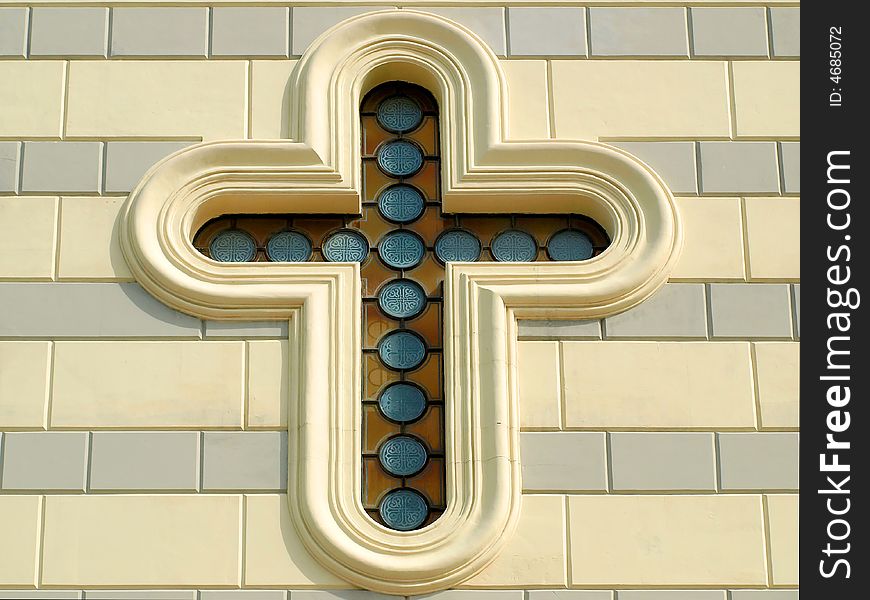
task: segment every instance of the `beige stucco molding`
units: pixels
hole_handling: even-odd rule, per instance
[[[646,298],[666,280],[682,242],[674,199],[657,175],[627,153],[599,143],[562,141],[516,142],[508,140],[506,86],[496,57],[474,33],[441,17],[409,10],[391,10],[355,17],[338,25],[316,40],[291,76],[290,140],[213,142],[185,149],[151,168],[129,197],[120,232],[123,251],[136,280],[164,303],[198,317],[212,319],[290,319],[291,351],[289,413],[291,518],[308,550],[324,565],[354,585],[394,594],[418,594],[456,586],[484,569],[512,535],[521,505],[516,370],[516,318],[598,318],[632,307]],[[360,209],[358,104],[363,95],[377,84],[398,78],[429,88],[439,101],[442,117],[443,199],[446,210],[468,212],[574,212],[592,216],[608,230],[613,244],[598,257],[582,263],[450,264],[445,285],[445,388],[448,509],[438,521],[417,532],[395,532],[376,524],[363,512],[360,496],[360,278],[358,264],[217,263],[196,252],[190,239],[203,223],[224,213],[356,212]]]

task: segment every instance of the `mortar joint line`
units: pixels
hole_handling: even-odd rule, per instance
[[[770,512],[768,498],[767,494],[761,494],[762,509],[763,529],[763,541],[765,553],[767,577],[767,587],[773,587],[773,564],[770,521]]]
[[[695,54],[694,43],[693,9],[691,7],[684,7],[684,13],[686,20],[687,42],[687,47],[690,60],[696,58]]]
[[[505,56],[509,58],[512,54],[511,42],[510,27],[510,7],[505,6],[507,7],[503,7],[504,12],[504,16],[503,25],[505,37]]]
[[[548,137],[555,140],[556,134],[554,86],[552,67],[552,60],[548,59],[545,61],[546,69],[546,81],[547,107]]]
[[[26,7],[27,15],[26,21],[25,42],[25,47],[24,49],[26,58],[29,59],[31,54],[32,27],[33,11],[33,7]]]
[[[778,195],[784,195],[786,187],[785,185],[784,158],[782,152],[782,142],[777,140],[774,144],[774,149],[776,161],[778,190]]]
[[[708,332],[708,340],[712,341],[714,337],[713,319],[712,284],[708,283],[704,283],[705,291],[705,300],[706,320],[706,324]]]
[[[733,60],[727,60],[727,73],[726,79],[728,90],[729,115],[730,115],[729,125],[730,133],[730,139],[735,140],[738,134],[737,110],[736,103],[736,94],[733,67]]]
[[[206,54],[208,59],[213,59],[213,7],[209,6],[207,12],[206,50]]]
[[[106,47],[106,57],[110,59],[112,56],[113,28],[114,7],[109,7],[107,22]]]
[[[771,7],[765,7],[764,13],[767,49],[767,59],[774,59],[773,29],[772,14]]]
[[[592,41],[591,28],[591,7],[587,6],[584,9],[585,27],[586,57],[591,59],[593,55]]]

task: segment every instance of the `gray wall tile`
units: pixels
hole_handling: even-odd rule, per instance
[[[203,57],[207,56],[208,9],[203,7],[131,7],[129,8],[113,8],[111,56],[180,56]]]
[[[5,434],[4,445],[2,489],[9,490],[85,490],[88,438],[88,432],[9,432]]]
[[[767,26],[764,7],[694,7],[689,10],[692,21],[693,47],[695,56],[759,56],[766,57],[768,53],[768,45]]]
[[[688,41],[686,12],[684,8],[671,7],[653,8],[627,7],[591,7],[590,11],[591,55],[596,56],[688,56]]]
[[[289,48],[289,9],[285,7],[214,7],[212,18],[212,56],[288,56]]]
[[[201,321],[173,310],[151,296],[136,283],[0,283],[0,304],[7,309],[0,312],[0,337],[43,337],[52,338],[85,337],[170,337],[201,338]]]
[[[5,56],[24,57],[26,54],[26,33],[28,17],[26,7],[0,7],[0,56]]]
[[[173,490],[194,491],[198,488],[199,432],[126,432],[94,432],[92,442],[90,488],[94,490]]]
[[[784,184],[784,193],[800,193],[800,142],[781,142],[780,147]]]
[[[695,155],[695,144],[691,142],[610,142],[611,145],[624,149],[646,163],[659,174],[671,190],[676,193],[698,194]]]
[[[587,55],[586,38],[586,25],[585,10],[581,7],[510,7],[508,12],[510,51],[511,56],[583,56]]]
[[[0,192],[13,192],[17,191],[19,167],[18,157],[19,157],[19,142],[0,142]]]
[[[203,490],[281,490],[286,488],[287,466],[287,432],[206,432],[204,436],[203,449]]]
[[[83,598],[83,591],[67,590],[5,590],[0,590],[0,600],[78,600]]]
[[[470,29],[486,42],[497,55],[502,56],[506,55],[505,14],[505,9],[501,7],[447,7],[443,8],[421,7],[421,9],[439,15],[456,22]]]
[[[23,153],[23,170],[21,188],[23,192],[88,192],[99,193],[101,176],[102,143],[98,142],[29,142],[24,142]]]
[[[148,169],[167,156],[192,144],[192,142],[107,142],[106,155],[106,177],[105,188],[106,192],[127,192],[131,191]]]
[[[260,321],[248,322],[226,321],[205,321],[205,334],[207,338],[288,338],[288,323],[283,321]]]
[[[84,600],[196,600],[196,590],[85,590]]]
[[[31,56],[106,56],[108,35],[109,9],[100,7],[33,7],[32,12],[30,51]]]
[[[787,432],[771,432],[769,433],[719,433],[718,438],[721,484],[722,490],[797,490],[799,486],[799,434]]]
[[[775,142],[700,142],[700,155],[701,185],[703,193],[779,193],[779,185]]]
[[[410,596],[409,598],[414,600],[418,599],[435,600],[523,600],[524,596],[523,590],[449,590],[423,596]],[[291,600],[298,600],[295,596],[297,592],[291,592]]]
[[[524,432],[520,434],[522,469],[522,484],[524,490],[563,490],[567,491],[584,490],[607,490],[605,434],[601,432]]]
[[[288,591],[282,590],[201,590],[199,600],[286,600]]]
[[[620,590],[619,595],[619,600],[726,600],[726,591],[722,590]]]
[[[601,339],[601,321],[573,320],[519,320],[518,325],[518,338],[523,339],[551,339],[555,338],[576,339]]]
[[[798,338],[800,335],[800,302],[801,298],[800,293],[800,284],[796,284],[792,286],[793,288],[793,294],[794,310],[796,319],[795,324],[795,332]]]
[[[779,7],[770,9],[771,33],[773,48],[773,55],[777,57],[800,57],[800,7]]]
[[[613,592],[608,590],[567,590],[556,589],[552,590],[528,590],[528,600],[613,600]]]
[[[377,593],[365,590],[324,590],[320,591],[316,590],[292,590],[290,593],[290,600],[397,600],[395,596]],[[507,600],[516,600],[514,599],[504,599]],[[492,600],[501,600],[493,598]]]
[[[630,432],[615,432],[610,434],[610,447],[613,490],[680,490],[711,491],[716,489],[715,476],[714,437],[712,433]]]
[[[731,590],[731,600],[799,600],[799,590]]]
[[[606,319],[605,324],[605,333],[607,338],[636,337],[660,338],[665,337],[686,337],[705,338],[707,333],[704,284],[672,283],[663,286],[651,297],[633,309]]]
[[[322,33],[338,23],[353,16],[392,7],[385,5],[378,6],[362,6],[312,7],[306,6],[293,8],[291,19],[292,32],[291,36],[292,50],[292,55],[301,55],[316,38]]]
[[[286,600],[289,593],[287,590],[202,590],[199,594],[199,600]]]
[[[789,299],[789,286],[785,284],[710,284],[710,306],[712,318],[712,337],[747,338],[791,338],[791,313]]]

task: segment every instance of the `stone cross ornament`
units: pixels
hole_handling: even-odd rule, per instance
[[[354,17],[330,29],[313,43],[290,76],[291,104],[288,140],[212,142],[187,148],[151,168],[128,199],[121,231],[122,249],[136,279],[158,299],[179,310],[207,319],[282,319],[290,322],[288,504],[296,535],[315,559],[351,584],[386,593],[412,595],[454,587],[483,571],[512,537],[522,506],[516,373],[516,319],[601,318],[639,304],[665,282],[682,244],[679,222],[671,193],[651,169],[621,150],[590,141],[512,141],[507,130],[507,90],[497,57],[474,33],[442,17],[411,10],[387,10]]]

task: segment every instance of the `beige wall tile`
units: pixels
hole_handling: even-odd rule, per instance
[[[87,495],[83,496],[51,496],[46,499],[44,534],[42,585],[50,586],[90,587],[95,586],[147,586],[162,587],[185,586],[238,586],[240,582],[242,497],[217,495]]]
[[[41,428],[45,426],[45,409],[48,396],[50,353],[51,342],[35,341],[0,341],[0,429],[13,428]]]
[[[13,586],[28,587],[36,585],[37,561],[41,497],[37,496],[5,495],[0,497],[0,532],[2,532],[2,544],[0,544],[0,586]]]
[[[546,139],[548,135],[548,111],[546,61],[536,60],[502,60],[502,64],[510,92],[508,99],[510,114],[509,126],[511,139]],[[254,61],[252,71],[252,114],[251,137],[255,139],[268,139],[287,138],[290,93],[287,83],[297,60],[281,61]]]
[[[228,138],[237,139],[245,137],[245,125],[247,117],[246,61],[162,61],[158,60],[126,61],[73,61],[70,66],[67,126],[67,136],[148,136],[155,137],[184,136],[201,137],[205,140]]]
[[[755,343],[756,370],[762,428],[799,428],[799,369],[800,355],[798,343],[780,342]]]
[[[122,197],[63,197],[61,201],[61,227],[59,249],[58,279],[133,280],[121,250],[118,235],[118,218],[127,198]]]
[[[537,586],[566,587],[565,522],[564,497],[556,495],[524,495],[522,499],[522,509],[516,532],[494,561],[479,574],[468,581],[461,587],[490,588]]]
[[[560,378],[559,349],[557,341],[519,341],[518,346],[518,371],[521,427],[556,429],[560,428]]]
[[[64,75],[65,65],[63,61],[1,61],[0,66],[0,113],[0,137],[39,137],[60,138],[62,129],[62,110],[64,90]]]
[[[563,366],[567,427],[599,428],[603,427],[626,428],[708,428],[755,427],[753,386],[749,344],[741,342],[606,342],[563,342]]]
[[[736,119],[736,132],[738,136],[800,136],[800,61],[736,61],[732,62]]]
[[[750,279],[781,279],[798,280],[800,276],[800,201],[796,198],[745,198],[745,203]]]
[[[743,232],[740,198],[676,198],[683,227],[684,242],[680,258],[670,277],[675,280],[745,280]]]
[[[772,579],[774,585],[798,585],[799,581],[798,557],[799,525],[799,495],[768,495],[766,498],[769,524]]]
[[[243,582],[245,586],[310,586],[350,587],[346,583],[320,566],[304,547],[291,521],[286,494],[276,495],[253,495],[246,498],[245,560],[246,568]]]
[[[287,427],[287,408],[289,400],[289,374],[289,341],[266,340],[248,342],[248,365],[249,371],[247,388],[248,398],[248,409],[247,422],[249,427]]]
[[[722,587],[766,585],[766,575],[762,508],[760,496],[667,496],[569,496],[571,584],[578,586],[689,586],[698,585]]]
[[[563,139],[596,139],[600,137],[685,136],[689,137],[726,136],[730,133],[726,66],[724,62],[708,61],[566,60],[552,62],[552,68],[556,137]]]
[[[53,396],[50,425],[54,427],[204,427],[241,428],[244,387],[244,342],[130,341],[80,342],[56,342]]]
[[[253,61],[252,67],[251,128],[251,137],[255,139],[282,139],[288,137],[288,122],[290,110],[290,92],[288,84],[290,74],[298,61],[292,60],[264,60],[262,61]]]
[[[508,97],[509,109],[509,139],[545,139],[549,137],[549,115],[547,91],[547,75],[546,60],[502,60],[501,64],[506,77],[509,93]]]
[[[50,280],[54,272],[56,241],[56,227],[58,208],[58,199],[53,197],[0,197],[0,279],[23,279]]]

